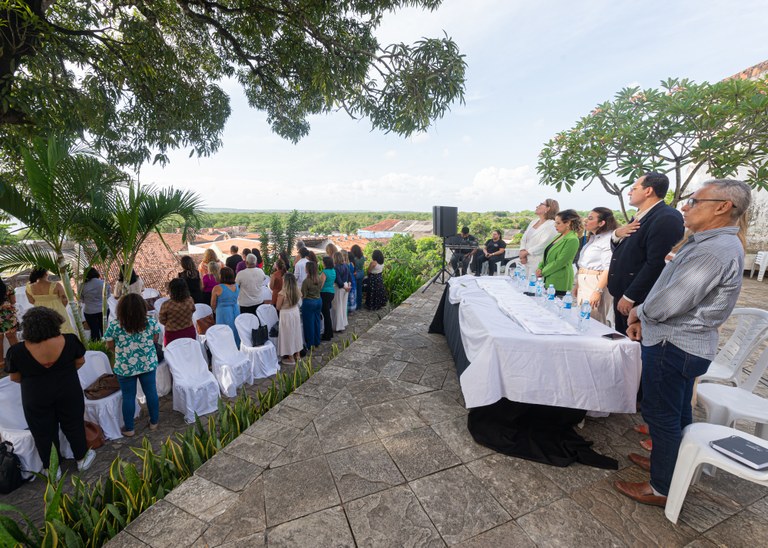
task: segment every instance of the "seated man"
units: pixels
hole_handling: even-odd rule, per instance
[[[454,276],[459,276],[459,263],[461,263],[461,275],[466,275],[468,268],[473,257],[476,253],[478,249],[478,243],[476,238],[469,234],[469,228],[464,226],[459,235],[452,237],[447,241],[448,245],[457,246],[452,248],[453,255],[450,260]]]
[[[478,253],[475,260],[474,275],[480,277],[483,263],[487,261],[489,265],[489,275],[493,276],[495,274],[497,267],[501,263],[504,258],[506,250],[506,244],[501,238],[501,232],[495,229],[492,234],[492,239],[488,240],[482,253]]]

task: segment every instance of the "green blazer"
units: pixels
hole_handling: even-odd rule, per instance
[[[579,248],[579,240],[578,235],[572,231],[557,239],[549,250],[547,254],[546,260],[539,263],[538,268],[541,270],[545,285],[553,284],[557,291],[572,291],[574,281],[573,262]]]

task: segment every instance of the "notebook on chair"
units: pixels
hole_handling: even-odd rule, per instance
[[[718,440],[711,441],[710,446],[717,451],[753,469],[758,470],[768,469],[768,447],[756,444],[740,436],[734,435]]]

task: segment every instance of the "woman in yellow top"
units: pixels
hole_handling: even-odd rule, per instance
[[[559,212],[555,218],[555,229],[559,235],[544,249],[544,258],[539,264],[536,276],[543,276],[545,286],[554,285],[556,295],[561,296],[572,290],[574,282],[574,260],[579,249],[579,242],[578,233],[582,227],[581,217],[574,209],[568,209]]]
[[[58,312],[65,320],[61,327],[61,334],[67,333],[74,334],[76,333],[72,324],[66,308],[68,303],[64,288],[61,282],[51,282],[48,278],[49,273],[45,268],[40,268],[32,271],[29,277],[29,282],[26,287],[27,298],[31,304],[48,308]]]

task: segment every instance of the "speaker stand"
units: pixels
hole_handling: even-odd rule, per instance
[[[443,236],[442,249],[442,259],[441,268],[423,289],[422,292],[423,294],[433,283],[445,284],[446,280],[445,276],[447,273],[449,280],[452,275],[446,268],[445,252],[446,246],[446,238],[447,237]],[[440,278],[440,281],[437,279]]]

